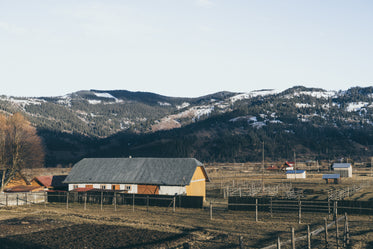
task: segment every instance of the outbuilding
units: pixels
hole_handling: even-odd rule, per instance
[[[325,174],[322,176],[322,180],[323,178],[326,182],[328,184],[332,183],[337,184],[340,182],[340,175],[338,174]]]
[[[69,191],[82,188],[89,189],[105,189],[116,190],[128,193],[141,194],[172,195],[203,196],[205,199],[206,193],[206,182],[210,181],[202,163],[193,158],[85,158],[74,165],[70,173],[64,181],[68,186]]]
[[[332,166],[333,170],[335,173],[340,175],[340,177],[352,177],[352,167],[350,163],[334,163]]]
[[[305,179],[306,177],[306,171],[304,170],[287,170],[286,173],[287,179]]]

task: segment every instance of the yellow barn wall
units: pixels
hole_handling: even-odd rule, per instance
[[[195,172],[193,176],[190,184],[186,186],[187,197],[188,196],[203,196],[204,200],[206,196],[206,176],[204,172],[202,167],[197,167]]]

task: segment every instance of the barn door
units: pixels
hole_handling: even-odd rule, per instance
[[[159,186],[155,185],[138,185],[138,194],[143,194],[158,195],[159,193]]]

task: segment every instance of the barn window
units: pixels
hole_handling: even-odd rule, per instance
[[[77,189],[78,187],[78,185],[73,185],[73,189]]]
[[[106,185],[101,185],[101,189],[106,189]]]
[[[126,185],[126,190],[131,190],[131,186],[130,185]]]

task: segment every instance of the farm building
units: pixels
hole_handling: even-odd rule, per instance
[[[64,184],[63,182],[67,176],[68,175],[51,175],[49,176],[40,176],[36,177],[31,181],[31,185],[34,186],[39,186],[49,190],[63,190],[67,189],[67,184]]]
[[[86,158],[75,164],[70,173],[64,182],[68,184],[69,191],[82,188],[89,189],[105,189],[116,190],[129,193],[140,194],[180,195],[197,196],[203,196],[205,199],[205,183],[209,181],[206,171],[202,163],[193,158]]]
[[[286,171],[287,180],[288,179],[296,179],[300,178],[298,179],[304,178],[302,179],[306,178],[306,171],[304,170],[290,170]]]
[[[324,174],[322,177],[323,180],[324,178],[327,184],[331,183],[338,184],[340,182],[340,178],[341,179],[339,174]]]
[[[340,174],[340,177],[352,177],[352,167],[350,163],[334,163],[332,166],[333,170],[336,174]]]

